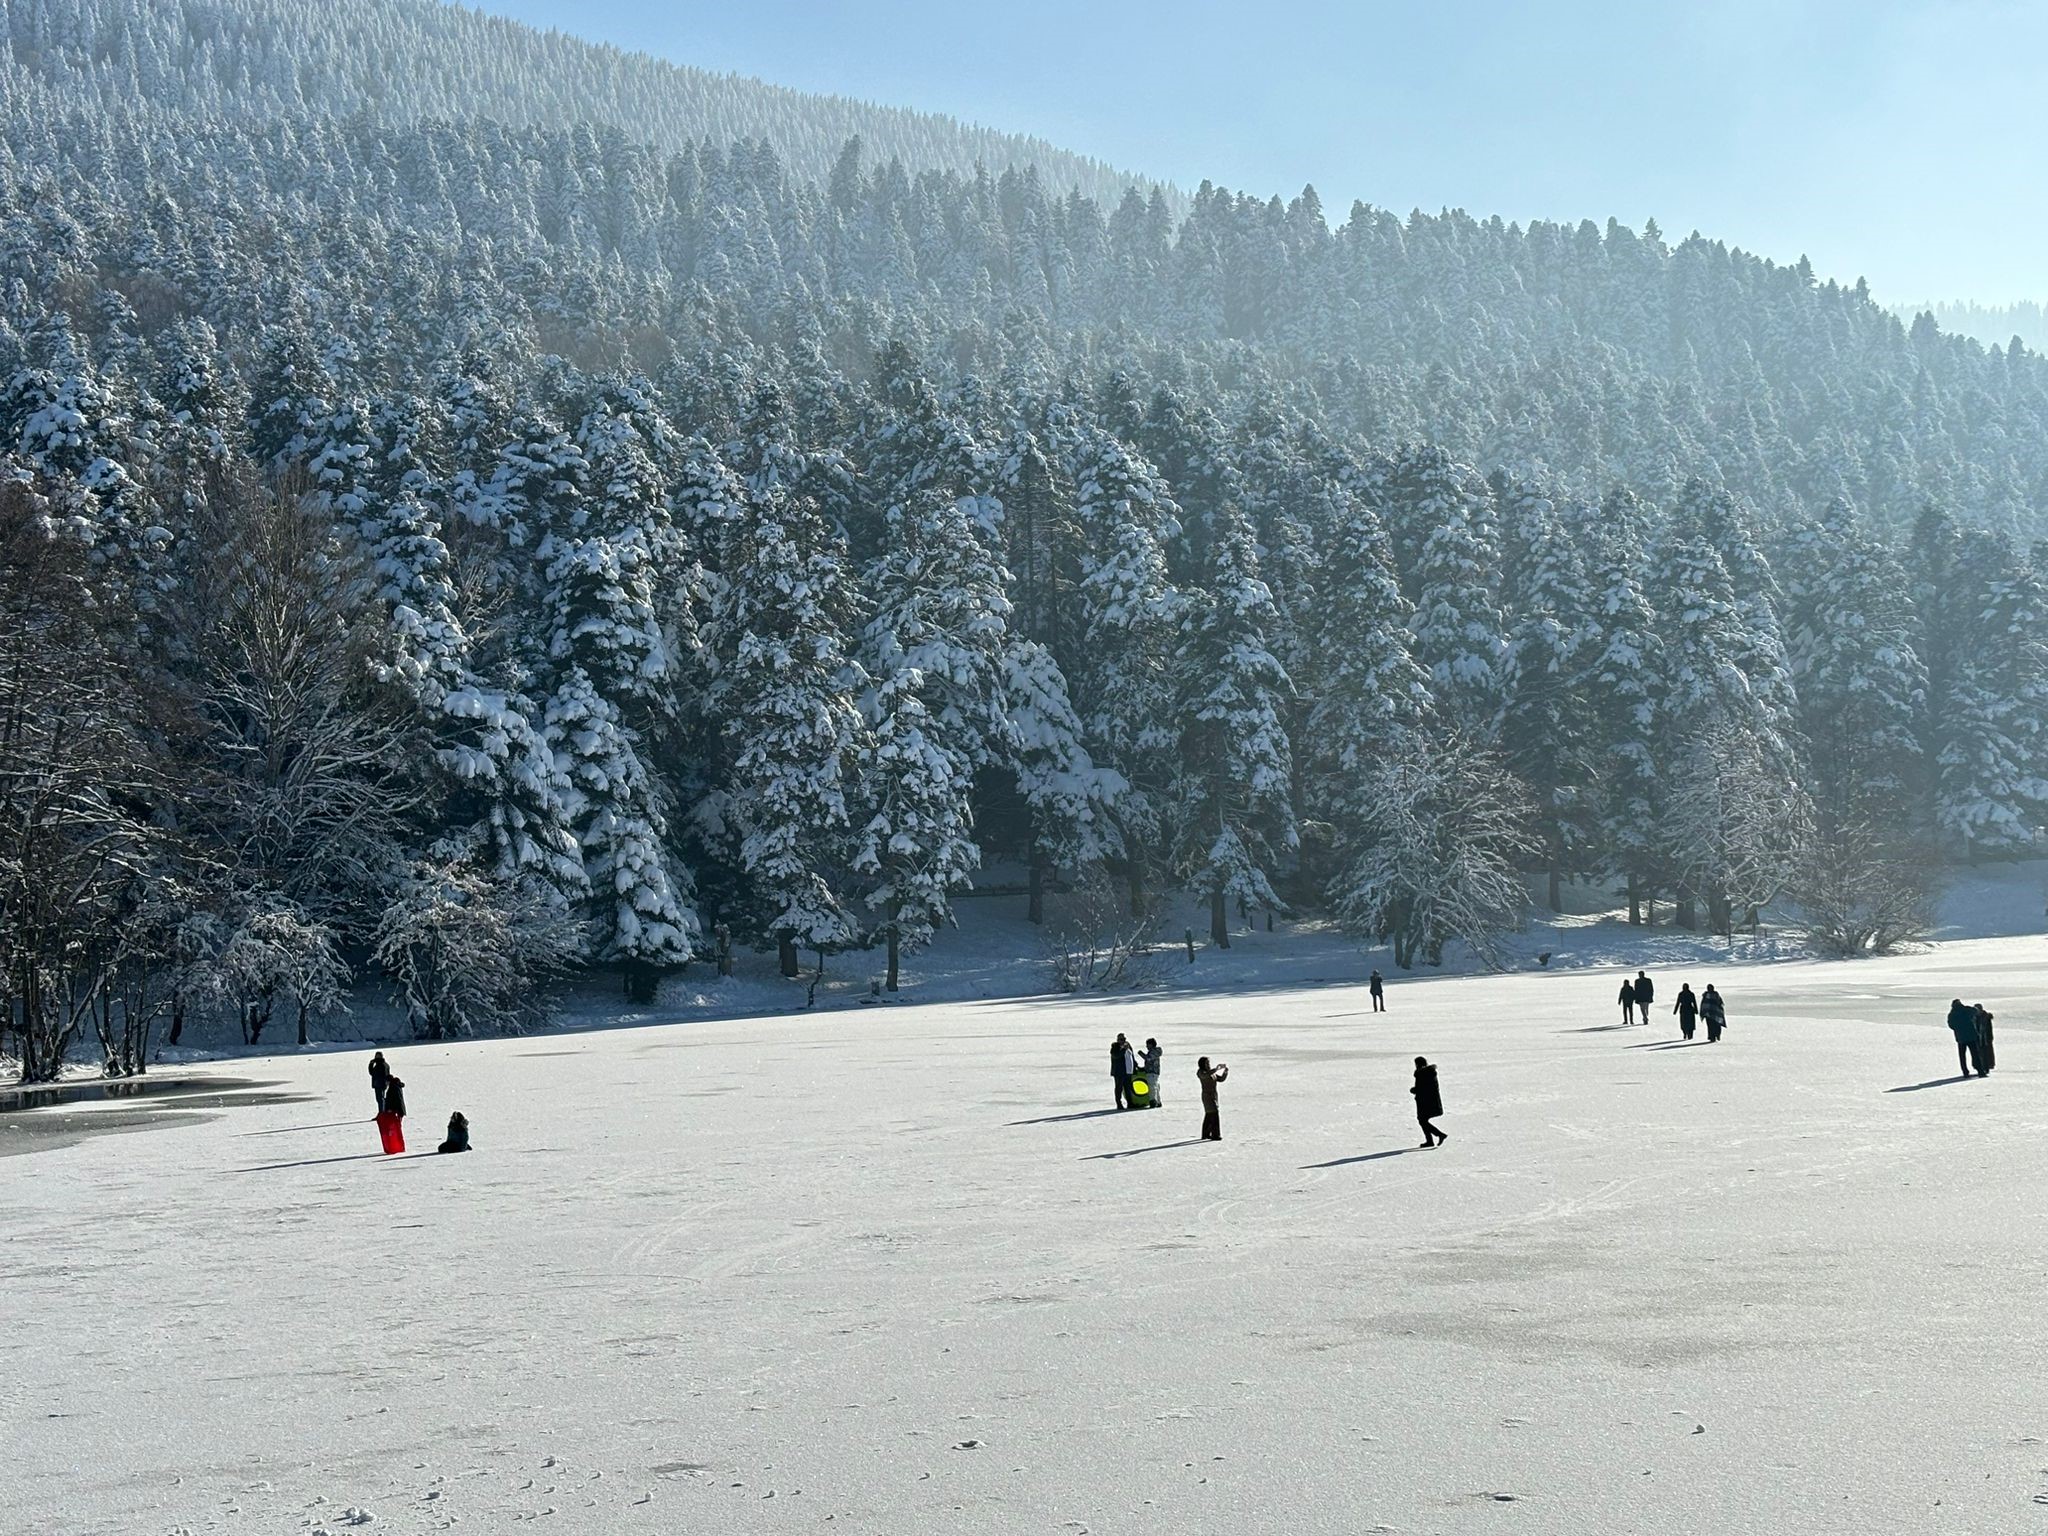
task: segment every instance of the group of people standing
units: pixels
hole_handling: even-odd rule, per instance
[[[1115,1108],[1160,1107],[1159,1081],[1164,1053],[1156,1039],[1148,1038],[1141,1058],[1124,1034],[1119,1033],[1109,1049]],[[1423,1147],[1439,1146],[1449,1137],[1432,1122],[1444,1113],[1436,1067],[1418,1055],[1415,1062],[1415,1080],[1410,1090],[1424,1137]],[[1228,1079],[1229,1067],[1205,1057],[1198,1058],[1197,1075],[1204,1112],[1199,1140],[1221,1142],[1219,1086]]]
[[[1993,1033],[1993,1015],[1980,1005],[1967,1005],[1959,999],[1952,999],[1946,1022],[1956,1042],[1960,1077],[1986,1077],[1995,1064]]]
[[[1689,983],[1682,983],[1672,1010],[1678,1019],[1683,1040],[1694,1040],[1698,1023],[1705,1021],[1708,1043],[1718,1043],[1726,1024],[1725,1002],[1713,984],[1707,984],[1702,993],[1695,995]],[[1639,970],[1635,977],[1622,982],[1619,997],[1623,1025],[1649,1024],[1651,1006],[1655,999],[1655,984],[1645,971]]]
[[[1156,1039],[1148,1038],[1141,1056],[1122,1033],[1118,1033],[1110,1048],[1110,1067],[1115,1108],[1161,1107],[1160,1079],[1163,1065],[1163,1051]]]
[[[375,1122],[378,1127],[383,1153],[391,1155],[404,1153],[403,1121],[407,1113],[404,1082],[392,1072],[382,1052],[377,1051],[367,1066],[376,1106]],[[470,1150],[467,1118],[458,1110],[450,1116],[446,1140],[436,1149],[440,1153],[456,1153]]]
[[[1110,1067],[1115,1107],[1120,1110],[1143,1107],[1162,1107],[1163,1050],[1156,1038],[1148,1038],[1141,1055],[1122,1032],[1118,1034],[1110,1047]],[[1227,1064],[1212,1065],[1206,1056],[1198,1060],[1197,1071],[1204,1112],[1200,1140],[1221,1141],[1218,1087],[1228,1076]]]

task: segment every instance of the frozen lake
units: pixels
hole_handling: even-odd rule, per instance
[[[1652,1027],[1615,1028],[1617,972],[1395,982],[1383,1016],[1352,986],[1141,1001],[956,1004],[393,1049],[415,1148],[432,1148],[451,1108],[470,1115],[477,1153],[378,1159],[362,1052],[234,1063],[277,1094],[147,1128],[134,1104],[66,1106],[65,1134],[0,1163],[0,1277],[8,1478],[0,1484],[0,1531],[86,1533],[373,1531],[746,1532],[1358,1533],[2048,1532],[2048,1171],[2046,945],[2011,938],[1865,964],[1663,969]],[[1111,1112],[1106,1047],[1118,1030],[1167,1047],[1166,1108]],[[1958,1081],[1943,1009],[1958,992],[1998,1014],[2000,1066],[1989,1080]],[[1665,1007],[1684,978],[1727,994],[1728,1038],[1682,1048]],[[1440,1063],[1450,1144],[1420,1152],[1406,1090],[1416,1053]],[[1221,1147],[1198,1144],[1197,1055],[1228,1061]],[[121,1113],[125,1135],[79,1135],[92,1113]]]

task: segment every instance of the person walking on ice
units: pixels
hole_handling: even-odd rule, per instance
[[[1386,1011],[1384,996],[1384,978],[1376,968],[1371,971],[1369,979],[1369,992],[1374,1013]]]
[[[1691,990],[1689,983],[1682,983],[1673,1010],[1678,1017],[1683,1039],[1690,1041],[1694,1038],[1698,1008],[1698,1000]]]
[[[1644,971],[1639,970],[1633,984],[1633,993],[1640,1015],[1641,1023],[1646,1027],[1650,1021],[1650,1007],[1654,999],[1654,984]]]
[[[1976,1041],[1971,1053],[1971,1059],[1980,1078],[1988,1075],[1995,1065],[1995,1056],[1993,1036],[1993,1015],[1981,1005],[1975,1005],[1972,1010],[1977,1024]]]
[[[382,1114],[385,1107],[386,1087],[391,1078],[391,1073],[381,1050],[374,1054],[368,1065],[368,1072],[376,1104],[376,1113]]]
[[[1635,991],[1633,984],[1625,978],[1620,989],[1619,998],[1622,1016],[1621,1022],[1625,1026],[1634,1024]]]
[[[1707,1025],[1708,1043],[1718,1043],[1726,1025],[1725,1004],[1714,985],[1709,982],[1700,997],[1700,1012]]]
[[[1410,1091],[1414,1097],[1417,1118],[1425,1138],[1422,1148],[1434,1148],[1448,1139],[1447,1134],[1431,1123],[1444,1113],[1436,1066],[1428,1063],[1425,1057],[1418,1056],[1415,1060],[1415,1079]]]
[[[1977,1046],[1979,1027],[1976,1008],[1965,1004],[1959,999],[1953,999],[1947,1017],[1947,1025],[1954,1038],[1958,1054],[1959,1076],[1966,1078],[1972,1075],[1972,1056]]]
[[[1200,1140],[1221,1142],[1220,1109],[1217,1090],[1219,1085],[1228,1078],[1228,1064],[1218,1064],[1212,1069],[1209,1059],[1205,1056],[1199,1058],[1197,1072],[1204,1110]]]

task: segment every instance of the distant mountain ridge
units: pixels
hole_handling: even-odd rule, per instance
[[[860,137],[875,160],[900,159],[908,170],[1001,171],[1033,165],[1052,192],[1076,191],[1111,206],[1132,186],[1148,193],[1158,183],[1035,138],[937,114],[794,90],[747,77],[719,74],[436,0],[0,0],[0,32],[11,44],[16,74],[0,90],[20,92],[25,77],[70,103],[94,98],[110,111],[145,102],[208,105],[225,114],[282,119],[363,115],[386,121],[493,119],[523,125],[605,124],[667,151],[698,140],[766,139],[801,177],[823,180],[848,138]],[[1178,211],[1185,199],[1168,186],[1169,201]]]

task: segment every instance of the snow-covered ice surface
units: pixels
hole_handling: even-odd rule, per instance
[[[558,1531],[563,1532],[1621,1533],[2048,1532],[2048,1139],[2043,1139],[2048,947],[2036,938],[1963,942],[1888,961],[1660,970],[1663,1007],[1686,977],[1727,991],[1731,1033],[1720,1046],[1674,1046],[1676,1027],[1614,1028],[1613,971],[1396,981],[1382,1017],[1352,984],[1119,1002],[957,1003],[389,1049],[410,1097],[409,1140],[430,1148],[450,1108],[469,1113],[479,1150],[467,1157],[377,1158],[360,1052],[244,1060],[235,1071],[310,1101],[260,1103],[0,1159],[0,1407],[7,1429],[0,1532]],[[1166,1108],[1108,1113],[1107,1040],[1120,1029],[1168,1048]],[[1997,1012],[2001,1063],[1989,1080],[1960,1082],[1941,1012],[1957,992]],[[1418,1051],[1441,1063],[1449,1145],[1419,1152],[1405,1088]],[[1196,1144],[1195,1056],[1228,1060],[1222,1147]]]

